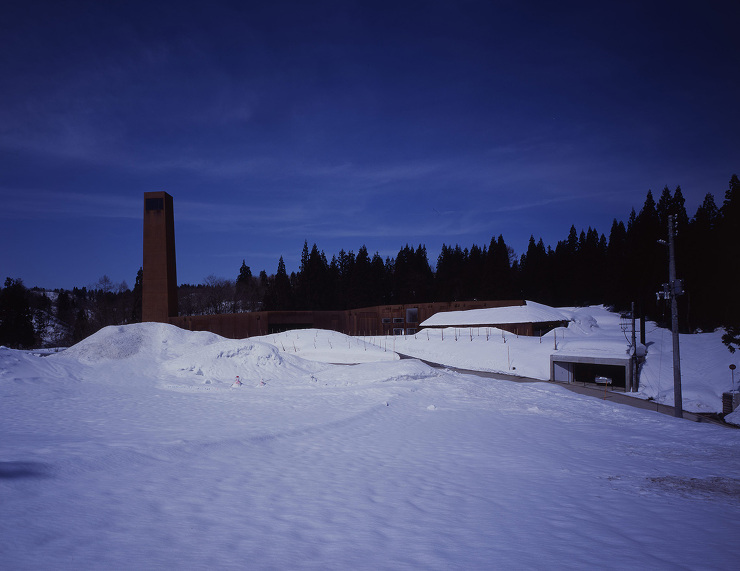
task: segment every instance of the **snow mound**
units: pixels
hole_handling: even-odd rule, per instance
[[[188,353],[197,348],[222,341],[223,337],[207,332],[190,332],[169,324],[157,323],[140,323],[128,325],[106,327],[65,351],[62,355],[90,364],[114,360],[128,360],[138,356],[144,356],[154,359],[167,359]]]
[[[329,363],[342,364],[353,364],[384,361],[393,361],[401,358],[391,350],[376,346],[365,337],[353,337],[334,331],[314,329],[301,329],[266,335],[255,339],[275,346],[284,353],[293,354],[307,360]]]
[[[195,386],[204,385],[208,388],[233,388],[237,376],[244,387],[277,387],[288,388],[360,386],[381,383],[414,381],[438,376],[437,371],[417,360],[393,361],[340,365],[309,360],[283,351],[274,345],[251,339],[238,340],[227,340],[204,347],[163,364],[162,377],[167,379],[168,388],[184,388],[191,389]]]
[[[376,370],[363,374],[360,369],[329,363],[397,362],[399,356],[358,339],[334,332],[302,330],[256,338],[232,340],[207,332],[191,332],[168,324],[142,323],[129,325],[106,327],[61,354],[52,356],[59,363],[67,366],[88,365],[95,373],[84,375],[90,380],[118,383],[119,379],[126,378],[127,387],[155,384],[161,388],[180,390],[227,390],[231,388],[270,387],[298,388],[328,386],[341,386],[385,382],[388,378]],[[428,371],[413,370],[413,366],[405,365],[401,377],[422,378]],[[400,371],[389,371],[388,376],[398,376]],[[237,376],[242,384],[236,384]]]
[[[20,361],[19,355],[23,354],[19,351],[11,349],[5,346],[0,346],[0,371],[4,371]]]
[[[592,312],[587,310],[594,308],[570,308],[568,309],[561,309],[562,312],[570,318],[571,323],[569,323],[568,328],[572,331],[587,334],[591,333],[595,330],[599,329],[599,322],[594,316]]]
[[[728,423],[738,426],[740,426],[740,408],[738,409],[737,409],[733,412],[725,416],[724,420]]]
[[[237,375],[245,386],[256,386],[277,381],[285,382],[291,380],[306,378],[325,367],[320,364],[307,361],[295,356],[282,354],[275,346],[245,338],[244,340],[224,340],[188,352],[163,364],[164,371],[178,378],[205,384],[233,383]]]

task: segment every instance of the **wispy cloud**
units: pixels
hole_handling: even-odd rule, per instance
[[[34,219],[46,217],[75,219],[84,218],[99,218],[140,219],[143,214],[143,194],[136,198],[127,196],[106,194],[102,191],[98,193],[84,193],[62,192],[43,190],[22,190],[3,188],[0,192],[3,207],[0,211],[0,217],[7,218],[23,218]]]

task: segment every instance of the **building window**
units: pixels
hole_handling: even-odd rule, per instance
[[[393,331],[393,335],[403,335],[404,333],[404,329],[402,328],[394,328]]]
[[[393,319],[393,323],[404,323],[404,319],[401,317],[394,317]]]
[[[391,323],[391,318],[389,317],[383,317],[382,319],[382,323],[385,324]]]
[[[155,211],[164,209],[164,202],[163,198],[147,198],[145,201],[145,209],[148,211]]]
[[[416,328],[407,328],[406,330],[406,334],[409,335],[414,335],[416,332],[417,331]]]
[[[418,323],[418,308],[410,308],[406,309],[406,322],[409,323]]]

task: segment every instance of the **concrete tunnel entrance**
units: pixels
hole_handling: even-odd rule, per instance
[[[639,387],[633,386],[631,375],[631,361],[629,357],[612,357],[608,358],[602,357],[570,355],[551,355],[550,380],[559,382],[572,383],[594,383],[596,377],[601,376],[612,379],[612,387],[618,387],[626,390],[630,385],[634,391]]]

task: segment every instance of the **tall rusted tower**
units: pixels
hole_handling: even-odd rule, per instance
[[[176,265],[173,198],[165,192],[146,192],[144,196],[143,264],[142,299],[142,321],[167,322],[169,317],[174,317],[178,314]]]

